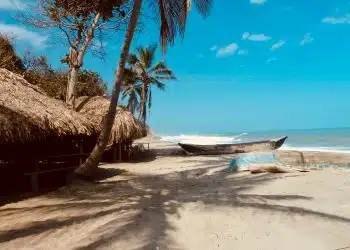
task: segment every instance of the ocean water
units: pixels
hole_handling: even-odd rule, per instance
[[[181,143],[206,144],[223,144],[247,142],[269,139],[275,139],[284,136],[289,136],[285,143],[281,148],[283,150],[296,150],[311,151],[334,152],[345,152],[350,153],[350,127],[348,128],[337,128],[317,129],[295,130],[264,131],[260,132],[234,133],[197,134],[164,135],[161,135],[163,141],[174,143],[183,142]]]

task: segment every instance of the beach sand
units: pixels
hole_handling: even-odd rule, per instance
[[[48,194],[10,204],[0,207],[0,249],[6,249],[195,249],[244,249],[323,250],[350,249],[350,170],[342,168],[331,168],[303,173],[275,174],[259,174],[253,175],[248,172],[230,173],[227,169],[232,156],[160,156],[150,162],[110,164],[101,166],[111,176],[95,184],[78,181],[69,186]],[[349,162],[349,155],[311,152],[306,152],[305,161],[344,163]],[[295,152],[280,152],[285,159],[298,160]],[[162,148],[159,142],[151,145],[151,149]],[[162,145],[169,150],[172,145]]]

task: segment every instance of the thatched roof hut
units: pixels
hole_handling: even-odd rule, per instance
[[[30,84],[19,75],[17,75],[5,69],[0,68],[0,144],[44,140],[65,136],[78,137],[97,135],[96,126],[89,121],[85,116],[67,108],[65,103],[47,96],[37,87]]]
[[[143,127],[141,123],[135,119],[133,115],[129,112],[120,108],[118,108],[109,143],[110,145],[114,142],[120,142],[126,140],[132,140],[141,138],[147,135],[147,130]],[[108,110],[110,103],[110,101],[105,98],[100,96],[90,97],[85,96],[77,98],[76,103],[76,107],[78,112],[88,116],[90,120],[94,122],[99,130],[101,129],[101,122]]]

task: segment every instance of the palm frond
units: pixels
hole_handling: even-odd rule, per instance
[[[212,9],[213,0],[187,0],[189,5],[190,6],[191,6],[191,2],[194,1],[194,3],[198,12],[204,17],[207,17],[210,13],[211,7]]]
[[[128,65],[133,66],[138,60],[137,56],[135,54],[131,53],[130,53],[127,58],[127,64],[130,64]]]
[[[165,87],[166,85],[158,80],[159,79],[153,78],[152,77],[152,81],[151,83],[157,87],[157,88],[161,90],[165,90]]]
[[[128,102],[128,107],[130,111],[131,111],[133,115],[137,109],[139,105],[139,101],[137,95],[135,91],[134,91],[131,93],[130,94]]]
[[[141,47],[137,48],[139,62],[143,65],[144,69],[145,70],[150,69],[148,68],[152,67],[155,56],[156,48],[157,50],[157,46],[158,45],[154,44],[146,47]]]
[[[173,80],[178,79],[172,74],[174,73],[170,70],[160,70],[162,71],[158,71],[155,75],[155,78],[162,79],[166,79]]]
[[[168,68],[165,63],[164,61],[160,61],[150,69],[149,72],[152,73],[156,71],[164,69],[168,69]]]
[[[211,9],[213,0],[156,0],[158,1],[153,0],[151,3],[151,7],[157,14],[159,18],[160,28],[160,37],[163,54],[165,52],[168,44],[173,44],[176,36],[179,35],[183,38],[185,30],[186,23],[188,15],[192,2],[194,2],[194,5],[201,15],[205,17],[208,16],[210,9]]]
[[[150,70],[150,74],[153,74],[155,78],[162,77],[168,77],[162,79],[176,79],[176,77],[174,75],[172,70],[168,68],[164,61],[160,61]]]
[[[164,75],[166,76],[158,76],[154,77],[155,79],[160,80],[176,80],[176,77],[172,76],[168,76]]]

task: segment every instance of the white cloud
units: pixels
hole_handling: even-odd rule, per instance
[[[347,14],[347,15],[339,17],[325,17],[322,21],[322,22],[332,24],[350,24],[350,14]]]
[[[278,60],[274,57],[272,58],[267,59],[266,63],[268,64],[272,62]]]
[[[245,32],[242,34],[242,39],[245,40],[249,38],[250,34],[251,33]]]
[[[273,51],[278,49],[282,47],[285,43],[285,41],[283,40],[281,40],[271,46],[270,50]]]
[[[217,45],[213,45],[210,49],[211,51],[215,51],[219,48],[218,47]]]
[[[238,51],[238,55],[244,55],[248,54],[248,51],[246,50],[241,49]]]
[[[0,0],[0,9],[11,10],[23,10],[26,6],[27,5],[18,0]]]
[[[251,5],[252,4],[256,4],[261,5],[265,3],[267,1],[265,0],[250,0]]]
[[[300,43],[301,46],[303,46],[310,43],[314,41],[314,39],[311,35],[311,33],[306,33],[308,34],[305,34],[303,39]]]
[[[231,55],[235,53],[238,49],[238,45],[236,43],[232,43],[224,47],[218,49],[216,54],[218,57],[227,55]]]
[[[38,33],[34,32],[31,31],[19,26],[15,25],[9,25],[1,23],[0,24],[0,33],[1,33],[14,38],[14,39],[31,43],[34,46],[46,47],[46,42],[48,38],[47,36],[43,36]]]
[[[245,32],[242,34],[242,38],[243,40],[260,41],[267,41],[271,39],[271,37],[269,36],[267,36],[263,34],[250,34],[249,32]]]

